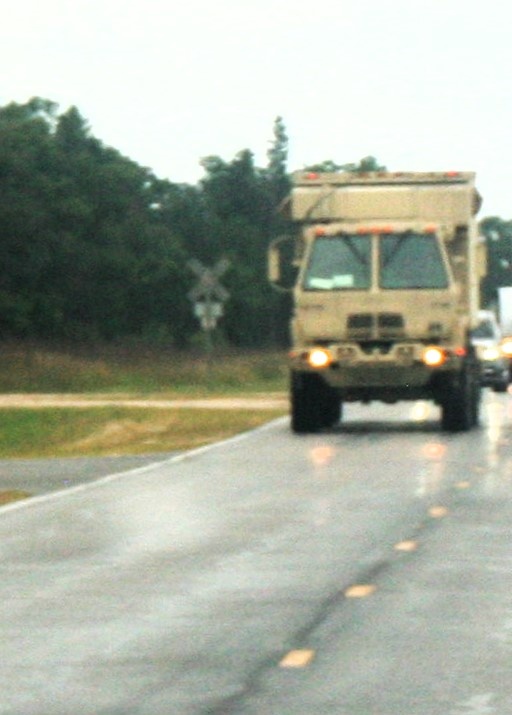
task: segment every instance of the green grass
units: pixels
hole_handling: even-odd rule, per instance
[[[209,357],[204,354],[158,349],[146,345],[85,347],[68,349],[29,344],[3,343],[0,354],[0,393],[52,393],[141,398],[199,398],[219,396],[237,397],[286,392],[287,370],[284,351],[242,352],[217,350]],[[183,450],[213,442],[255,427],[285,412],[277,409],[212,410],[115,407],[47,408],[20,408],[0,409],[0,457],[39,457],[144,453]]]
[[[64,392],[68,393],[93,392],[118,392],[142,394],[172,394],[185,393],[190,395],[213,394],[234,394],[240,392],[282,391],[285,387],[287,370],[284,351],[248,352],[216,350],[210,358],[203,353],[186,353],[174,350],[156,349],[146,345],[128,346],[74,347],[70,349],[47,348],[30,344],[6,343],[1,345],[0,362],[0,393],[16,392]]]
[[[16,501],[28,498],[33,495],[25,490],[17,490],[10,490],[0,491],[0,506]]]
[[[233,435],[256,427],[284,413],[284,410],[179,409],[123,408],[106,407],[102,408],[72,408],[0,409],[0,458],[34,458],[38,457],[120,455],[164,452],[189,449],[221,440]]]

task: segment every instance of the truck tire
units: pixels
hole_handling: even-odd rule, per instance
[[[480,409],[482,389],[481,384],[479,377],[479,372],[477,372],[473,386],[472,411],[472,427],[478,426],[480,417]]]
[[[341,416],[341,402],[336,392],[322,381],[317,375],[308,373],[292,372],[290,390],[291,416],[291,428],[294,433],[314,433],[323,428],[331,427],[338,422]]]
[[[332,427],[340,421],[342,412],[342,407],[340,399],[336,392],[327,386],[324,386],[324,393],[322,398],[323,404],[321,408],[321,414],[322,426],[327,428]]]
[[[468,431],[472,426],[472,416],[469,407],[464,399],[458,399],[454,394],[447,398],[442,405],[442,429],[449,432]]]
[[[318,431],[321,426],[316,401],[315,380],[315,376],[307,373],[292,372],[290,383],[291,427],[293,432],[298,433],[309,433]]]
[[[503,379],[495,384],[494,384],[492,388],[494,392],[499,393],[503,393],[507,392],[509,383],[507,375],[507,379]]]
[[[451,432],[467,431],[479,423],[480,388],[477,370],[473,369],[473,365],[469,362],[463,369],[447,386],[444,400],[441,406],[442,414],[441,421],[442,429]]]

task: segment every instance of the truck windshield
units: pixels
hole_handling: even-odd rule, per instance
[[[448,277],[435,234],[421,234],[412,232],[381,235],[379,257],[380,255],[379,285],[385,289],[442,289],[448,287]]]
[[[344,234],[339,236],[319,237],[314,241],[304,280],[304,289],[309,290],[354,290],[369,289],[371,282],[371,237],[367,235],[354,235]]]

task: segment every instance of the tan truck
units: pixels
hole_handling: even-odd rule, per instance
[[[480,367],[469,337],[477,321],[480,281],[485,271],[485,247],[477,232],[476,216],[481,202],[472,172],[328,173],[299,172],[293,175],[292,191],[281,208],[297,227],[292,261],[297,271],[293,289],[294,309],[291,325],[290,381],[291,427],[297,433],[313,432],[334,425],[341,418],[343,402],[430,400],[441,406],[441,426],[448,431],[465,431],[477,424],[480,398]],[[269,248],[269,280],[278,287],[285,271],[283,264],[288,237],[280,237]]]

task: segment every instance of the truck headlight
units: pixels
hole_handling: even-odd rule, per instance
[[[482,355],[483,360],[488,361],[494,361],[500,359],[500,351],[497,347],[493,346],[483,348]]]
[[[308,356],[308,362],[311,367],[316,368],[323,368],[327,367],[332,363],[333,359],[331,354],[328,350],[320,348],[316,348],[309,351]]]
[[[505,339],[504,339],[501,345],[501,350],[503,354],[510,358],[511,356],[512,358],[512,338],[507,338]]]
[[[443,364],[446,360],[446,352],[442,349],[436,346],[428,346],[423,352],[422,356],[422,360],[424,364],[430,367],[437,367]]]

